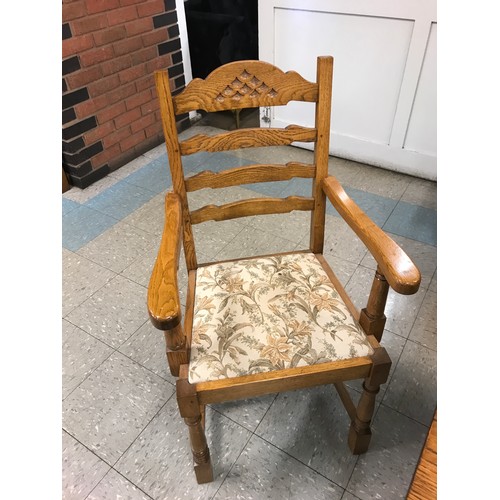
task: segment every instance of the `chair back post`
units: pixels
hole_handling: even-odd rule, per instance
[[[320,56],[317,60],[317,71],[318,99],[316,104],[315,123],[315,127],[317,130],[317,140],[314,153],[314,161],[316,169],[316,174],[313,184],[314,209],[311,215],[310,248],[313,253],[322,253],[324,244],[324,234],[326,203],[326,197],[322,187],[322,181],[328,174],[328,169],[331,109],[333,68],[333,56]]]
[[[155,71],[155,78],[156,88],[159,100],[162,122],[174,192],[178,194],[181,201],[183,224],[183,244],[187,270],[196,270],[197,264],[194,241],[191,222],[181,157],[174,111],[168,75],[167,71]]]

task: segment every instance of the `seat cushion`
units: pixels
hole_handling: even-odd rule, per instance
[[[366,335],[349,311],[317,258],[311,253],[297,253],[284,255],[235,261],[211,265],[197,269],[189,378],[191,383],[227,378],[369,355],[373,352]]]

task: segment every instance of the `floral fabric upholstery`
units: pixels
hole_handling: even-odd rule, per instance
[[[319,262],[311,252],[243,260],[206,266],[197,270],[189,379],[191,383],[227,378],[369,355],[374,353],[365,334],[350,313]]]

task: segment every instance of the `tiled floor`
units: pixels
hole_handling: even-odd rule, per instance
[[[214,462],[215,482],[200,486],[195,483],[186,429],[178,414],[173,382],[166,365],[162,334],[150,326],[146,308],[146,288],[162,230],[164,193],[171,185],[164,145],[145,154],[83,191],[74,187],[63,195],[63,383],[63,499],[254,499],[382,499],[405,498],[436,406],[436,183],[336,158],[330,158],[330,172],[339,178],[352,198],[409,253],[422,271],[422,288],[412,297],[389,294],[384,344],[394,362],[389,381],[378,395],[370,450],[359,458],[350,454],[346,441],[349,421],[334,389],[326,387],[266,396],[253,400],[215,405],[207,409],[207,432]],[[199,261],[237,257],[257,252],[285,251],[306,246],[309,220],[305,213],[295,212],[291,214],[238,219],[221,223],[222,232],[214,232],[215,222],[194,226]],[[358,307],[364,305],[376,264],[335,211],[328,209],[325,254]],[[310,181],[296,180],[288,182],[226,189],[221,201],[221,191],[204,190],[190,194],[191,208],[258,195],[310,194]],[[264,152],[249,149],[229,155],[220,154],[208,162],[205,153],[189,156],[185,168],[190,172],[277,159],[278,147]],[[292,147],[283,148],[287,160],[309,161],[312,152]],[[201,123],[182,134],[212,133],[216,130]],[[358,384],[350,384],[351,394],[360,393]],[[186,275],[184,266],[180,269],[181,281]]]

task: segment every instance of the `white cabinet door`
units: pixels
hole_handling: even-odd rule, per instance
[[[390,0],[259,0],[259,57],[285,70],[294,69],[310,80],[315,81],[316,59],[317,55],[332,55],[334,59],[334,72],[331,141],[331,154],[430,179],[436,179],[436,52],[437,30],[435,0],[408,1]],[[262,119],[262,126],[286,126],[292,123],[310,126],[314,124],[312,104],[293,102],[290,108],[274,108],[270,122]]]

